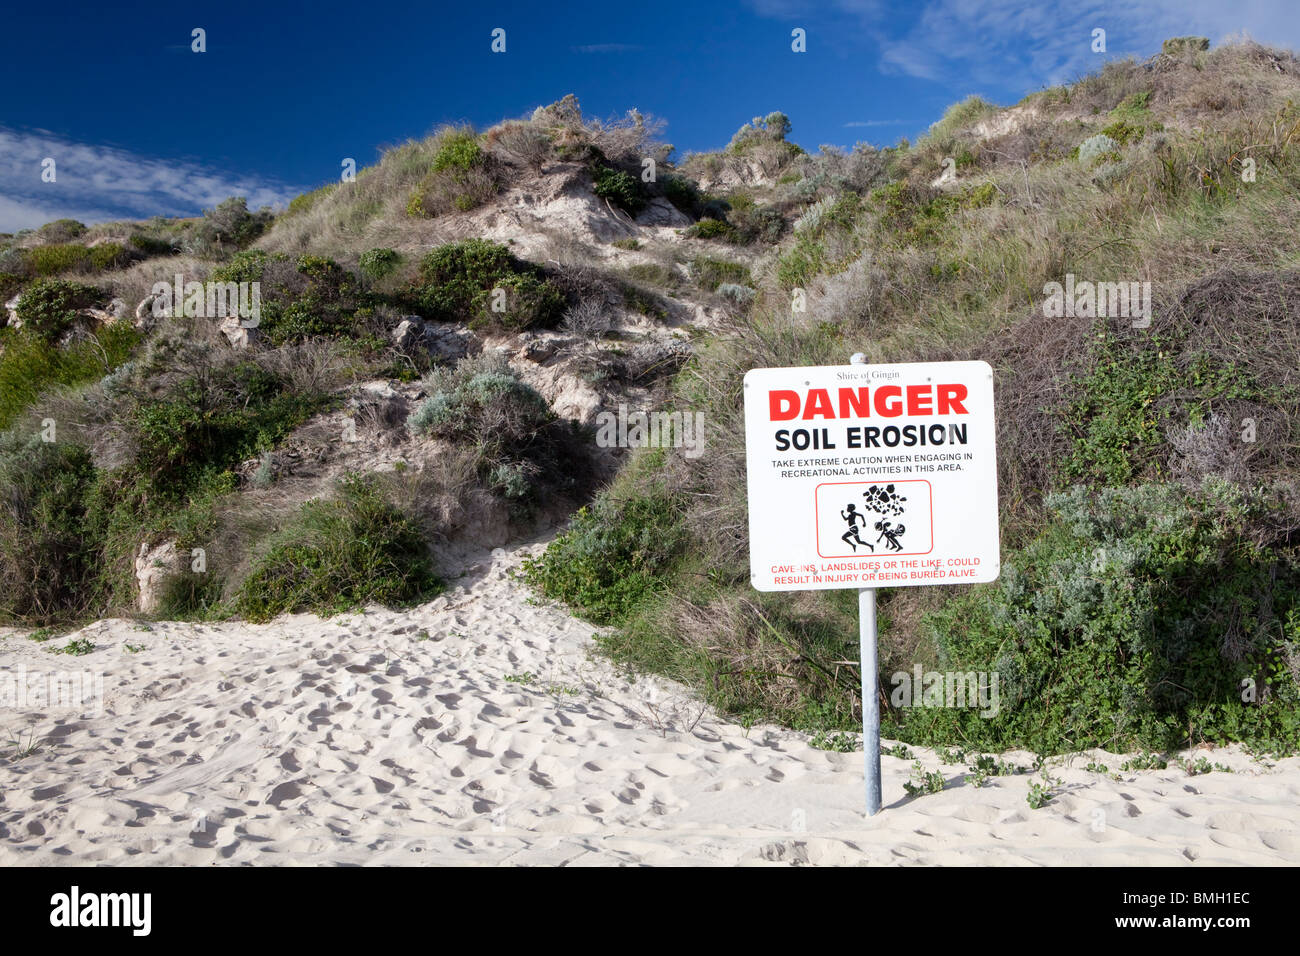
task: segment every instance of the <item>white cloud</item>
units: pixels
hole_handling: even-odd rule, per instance
[[[1243,33],[1269,44],[1300,48],[1300,23],[1295,0],[1055,0],[926,0],[920,3],[883,3],[879,0],[834,0],[817,4],[803,0],[748,0],[748,5],[759,16],[776,19],[806,18],[811,33],[819,20],[836,19],[836,30],[860,30],[861,40],[878,48],[880,70],[952,85],[962,83],[968,93],[973,87],[994,87],[1018,93],[1074,79],[1098,68],[1104,59],[1127,56],[1147,57],[1157,52],[1163,40],[1173,36],[1205,35],[1214,43]],[[1091,52],[1093,28],[1106,29],[1107,50],[1105,56]]]
[[[233,195],[246,196],[250,207],[281,206],[301,191],[282,183],[234,176],[190,162],[176,162],[141,156],[122,149],[71,142],[42,130],[21,131],[0,128],[0,227],[0,233],[35,227],[57,218],[74,218],[88,224],[116,219],[138,219],[158,215],[191,217]],[[41,180],[43,158],[55,159],[56,182],[48,183]]]
[[[882,70],[949,83],[959,80],[1025,90],[1069,81],[1097,68],[1104,57],[1091,51],[1093,28],[1106,30],[1106,58],[1131,55],[1144,57],[1157,53],[1163,40],[1171,36],[1204,35],[1215,41],[1243,32],[1275,44],[1296,45],[1300,40],[1300,19],[1295,16],[1294,0],[1246,0],[1230,4],[1208,0],[1147,0],[1141,4],[1108,0],[990,0],[976,5],[960,0],[928,0],[917,19],[893,39],[880,38]]]

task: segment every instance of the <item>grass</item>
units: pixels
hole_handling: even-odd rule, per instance
[[[24,410],[36,403],[40,396],[55,388],[79,385],[100,379],[127,361],[141,340],[141,334],[127,324],[113,324],[98,329],[89,339],[64,348],[59,348],[34,335],[26,334],[24,330],[0,329],[0,429],[9,428]]]
[[[570,527],[540,558],[525,560],[524,569],[528,582],[549,597],[569,603],[581,616],[599,624],[622,623],[634,607],[647,598],[661,573],[675,560],[681,539],[676,527],[676,517],[667,498],[650,495],[630,499],[602,498],[590,508],[579,509]]]
[[[36,740],[35,731],[27,731],[25,738],[22,732],[8,741],[10,752],[7,757],[8,760],[21,760],[39,753],[41,749]]]
[[[359,479],[345,480],[337,498],[305,503],[289,525],[273,537],[234,598],[234,610],[253,621],[265,621],[279,614],[311,610],[329,616],[375,603],[398,607],[430,599],[442,590],[442,583],[434,572],[425,541],[417,526],[384,500],[372,483]]]
[[[697,256],[691,261],[690,269],[693,280],[698,287],[711,293],[724,284],[749,285],[752,281],[748,268],[742,264],[710,256]]]

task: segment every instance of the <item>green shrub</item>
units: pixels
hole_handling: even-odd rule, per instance
[[[524,569],[529,583],[549,597],[569,604],[580,616],[599,624],[617,624],[623,622],[634,608],[658,588],[664,574],[679,557],[684,540],[679,509],[667,496],[640,496],[622,500],[607,495],[577,512],[568,530],[555,540],[539,558],[525,560]]]
[[[784,218],[775,207],[751,203],[742,206],[735,206],[728,218],[733,231],[729,241],[739,245],[749,245],[758,242],[775,245],[787,231],[787,224]]]
[[[116,323],[99,328],[87,339],[60,349],[40,338],[10,329],[0,329],[0,429],[7,428],[46,391],[61,386],[71,386],[100,379],[126,360],[140,340],[141,334],[127,323]]]
[[[1142,139],[1146,131],[1145,127],[1132,125],[1126,121],[1120,120],[1103,128],[1101,133],[1122,147],[1127,145],[1131,142],[1137,142]]]
[[[289,526],[276,534],[237,591],[234,601],[236,611],[253,621],[265,621],[279,614],[309,611],[329,615],[375,603],[390,606],[407,605],[433,597],[442,590],[442,584],[434,572],[427,546],[416,524],[385,501],[372,482],[356,478],[345,480],[337,498],[305,503]]]
[[[254,213],[248,210],[246,198],[240,197],[231,197],[212,209],[204,211],[202,220],[195,228],[189,244],[193,253],[205,255],[226,252],[233,252],[247,247],[269,228],[274,219],[274,214],[267,208]]]
[[[279,378],[251,363],[220,364],[208,360],[199,371],[154,396],[129,387],[118,400],[127,406],[117,418],[131,446],[136,449],[134,458],[121,466],[99,470],[85,493],[81,531],[86,540],[94,543],[93,573],[83,595],[81,610],[70,609],[64,617],[131,605],[136,595],[134,563],[141,541],[177,540],[180,550],[209,545],[217,528],[216,502],[237,490],[237,478],[233,470],[242,462],[275,446],[295,427],[328,402],[326,396],[289,389]],[[204,575],[184,573],[164,591],[164,613],[185,615],[214,613],[225,579],[221,569],[213,564]],[[167,367],[194,366],[194,356],[168,354]],[[151,368],[134,369],[132,374],[147,380]],[[136,364],[148,366],[155,360],[147,357]]]
[[[24,438],[7,432],[0,436],[0,577],[0,619],[42,623],[84,612],[89,603],[89,584],[95,572],[96,541],[85,534],[84,517],[95,471],[86,449],[67,441],[45,442],[38,436]]]
[[[691,263],[691,273],[696,285],[707,291],[715,291],[721,284],[728,283],[747,285],[752,285],[749,269],[742,264],[707,256],[697,256]]]
[[[589,477],[583,466],[589,455],[590,439],[568,422],[558,420],[542,396],[520,380],[504,360],[491,356],[462,359],[454,368],[436,368],[423,380],[428,397],[407,420],[411,431],[474,449],[479,481],[496,495],[516,501],[564,498],[586,487]]]
[[[1159,484],[1091,492],[1079,487],[1047,499],[1055,522],[1035,541],[1004,565],[999,583],[972,588],[926,619],[941,654],[940,669],[998,673],[1000,682],[998,713],[983,719],[975,709],[911,707],[900,717],[902,738],[926,743],[959,738],[987,751],[1017,747],[1051,754],[1097,747],[1119,752],[1133,748],[1164,750],[1204,742],[1246,741],[1268,747],[1300,745],[1300,689],[1285,662],[1300,650],[1300,572],[1273,517],[1278,501],[1219,482],[1197,493]]]
[[[598,197],[608,200],[634,216],[643,210],[647,204],[641,180],[623,171],[604,166],[598,166],[592,169],[593,183],[593,190]]]
[[[1148,106],[1152,93],[1151,89],[1131,94],[1123,99],[1111,112],[1111,116],[1121,120],[1129,120],[1135,122],[1140,122],[1151,115]]]
[[[36,280],[25,290],[17,306],[17,314],[23,325],[23,329],[47,342],[57,341],[75,322],[79,310],[101,304],[106,298],[105,293],[94,287],[63,280]]]
[[[129,238],[130,244],[138,251],[146,256],[163,256],[175,254],[178,250],[176,245],[170,240],[141,233],[134,233]]]
[[[477,371],[468,368],[457,373],[435,375],[431,396],[416,409],[408,424],[412,431],[459,443],[469,443],[479,451],[479,476],[491,490],[513,500],[524,500],[537,491],[532,480],[555,468],[556,460],[547,433],[554,417],[542,396],[506,368]]]
[[[744,153],[761,144],[768,143],[787,145],[786,137],[793,127],[785,113],[773,112],[764,117],[754,117],[750,124],[741,127],[728,143],[727,150],[734,153]]]
[[[707,204],[706,210],[712,218],[703,219],[688,231],[687,235],[696,238],[716,238],[738,245],[749,245],[760,241],[769,245],[777,243],[788,228],[785,219],[775,207],[757,204],[748,193],[735,192],[726,199],[714,199]]]
[[[476,136],[468,132],[457,131],[446,136],[434,159],[431,167],[434,172],[440,172],[451,169],[465,171],[484,162],[484,154],[478,143]]]
[[[685,177],[674,174],[666,174],[660,180],[660,186],[664,196],[675,207],[686,215],[695,218],[699,216],[702,208],[702,197],[698,185],[693,181]]]
[[[735,235],[735,229],[727,222],[711,218],[701,220],[686,230],[686,235],[691,238],[708,239],[718,239],[729,242]]]
[[[411,428],[417,432],[451,440],[467,440],[513,444],[525,441],[552,418],[549,407],[541,395],[509,372],[504,370],[480,372],[457,384],[450,391],[436,391],[412,415]]]
[[[833,274],[847,267],[860,251],[860,242],[853,236],[862,200],[856,193],[847,193],[831,201],[816,218],[816,224],[798,231],[794,242],[778,262],[777,279],[785,287],[805,287],[819,273]],[[908,227],[900,221],[884,222],[893,214],[890,210],[899,202],[897,194],[906,187],[901,184],[894,184],[872,193],[872,199],[886,207],[882,217],[882,225],[892,235],[897,232],[904,239],[910,235]],[[841,237],[847,241],[839,243],[844,256],[828,261],[827,236]]]
[[[295,260],[293,272],[284,267],[289,258],[281,254],[268,254],[257,249],[237,254],[227,265],[213,271],[216,281],[262,281],[261,331],[269,344],[277,346],[316,337],[357,337],[359,329],[356,317],[366,299],[359,289],[356,278],[331,259],[314,255],[302,255]],[[270,282],[265,280],[273,271],[276,279]]]
[[[331,259],[317,255],[304,254],[299,257],[296,264],[299,273],[309,279],[309,289],[322,299],[332,301],[343,297],[352,289],[354,277]]]
[[[1209,49],[1210,43],[1207,37],[1191,36],[1167,38],[1162,44],[1162,55],[1180,56],[1192,53],[1204,52]]]
[[[96,271],[103,271],[121,267],[131,259],[127,248],[116,242],[104,242],[89,249],[89,261],[92,269]]]
[[[777,266],[777,278],[779,283],[786,288],[805,288],[813,278],[821,272],[826,251],[824,242],[813,236],[799,234],[792,245],[780,259]]]
[[[879,207],[881,229],[895,238],[901,244],[926,245],[936,243],[950,226],[952,217],[963,210],[980,208],[989,205],[997,194],[993,183],[987,182],[969,186],[959,193],[950,193],[928,186],[917,186],[901,180],[873,191],[869,196]],[[822,216],[823,227],[843,217],[843,212],[833,207]]]
[[[43,225],[37,231],[37,236],[45,243],[66,243],[79,238],[86,233],[87,227],[82,223],[72,219],[64,218]]]
[[[488,478],[490,489],[507,499],[518,501],[526,500],[534,490],[526,469],[520,462],[507,462],[494,466],[491,470]]]
[[[1078,161],[1086,167],[1092,167],[1102,162],[1119,158],[1120,143],[1104,133],[1100,133],[1085,140],[1078,148]]]
[[[359,268],[363,275],[373,280],[380,280],[391,274],[397,267],[402,257],[394,250],[385,248],[375,248],[363,252],[359,258]]]
[[[467,321],[474,328],[500,328],[518,330],[535,325],[549,327],[557,323],[564,312],[564,296],[538,269],[513,257],[504,246],[483,239],[471,239],[437,247],[423,258],[418,277],[406,294],[415,308],[423,310],[424,317],[444,321]],[[493,305],[500,300],[505,305],[505,312],[493,312]],[[505,292],[502,300],[492,293],[494,288]]]
[[[467,211],[484,203],[498,191],[499,186],[487,153],[479,145],[477,137],[470,128],[445,128],[434,139],[436,150],[427,175],[415,186],[408,199],[406,210],[410,216],[438,216],[454,211]]]
[[[408,197],[405,209],[408,216],[417,217],[432,215],[432,212],[426,212],[424,203],[425,199],[426,185],[420,184],[415,187]]]
[[[239,252],[232,256],[229,261],[213,270],[211,274],[212,280],[218,282],[262,282],[269,262],[287,262],[289,257],[281,253],[271,253],[258,249]]]
[[[1164,478],[1170,449],[1166,439],[1167,429],[1176,421],[1204,422],[1214,405],[1230,400],[1265,401],[1273,398],[1255,382],[1253,374],[1216,351],[1178,357],[1178,331],[1163,334],[1152,332],[1129,338],[1111,333],[1101,319],[1091,339],[1085,369],[1071,376],[1069,399],[1058,428],[1071,441],[1071,452],[1059,470],[1067,481],[1085,480],[1098,485],[1122,485],[1135,479]]]
[[[180,381],[163,396],[140,398],[127,425],[138,449],[134,468],[147,478],[158,494],[182,498],[205,483],[207,476],[222,473],[278,444],[291,430],[324,405],[323,396],[292,391],[284,381],[250,361],[209,370],[205,375]]]
[[[26,280],[22,276],[12,273],[0,272],[0,305],[7,301],[22,288]]]
[[[53,276],[85,266],[90,259],[91,251],[84,245],[65,243],[39,246],[26,250],[26,259],[28,267],[32,273],[38,276]]]

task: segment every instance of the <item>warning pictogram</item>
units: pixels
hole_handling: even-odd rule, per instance
[[[927,480],[881,481],[860,483],[823,483],[815,488],[815,497],[818,556],[827,558],[872,555],[897,555],[928,554],[932,549],[931,485]]]

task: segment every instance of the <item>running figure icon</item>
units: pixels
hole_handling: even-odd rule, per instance
[[[846,511],[840,511],[841,518],[849,523],[849,530],[840,537],[852,547],[855,554],[858,545],[862,545],[874,552],[874,546],[862,540],[859,535],[858,522],[862,521],[864,528],[868,519],[863,513],[857,511],[854,503],[849,503]]]

